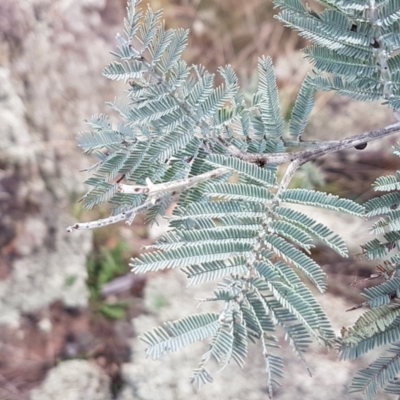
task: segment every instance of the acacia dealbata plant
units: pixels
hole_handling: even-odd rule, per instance
[[[396,377],[400,369],[400,256],[396,254],[400,241],[400,174],[379,177],[374,189],[389,192],[362,205],[334,195],[312,190],[288,188],[292,178],[300,166],[323,155],[352,147],[363,149],[368,142],[400,131],[400,123],[340,140],[308,141],[302,137],[318,91],[330,91],[362,101],[381,100],[397,113],[400,108],[400,0],[319,0],[326,7],[321,13],[311,9],[300,0],[274,0],[280,10],[277,19],[313,43],[303,51],[313,67],[302,83],[288,125],[282,117],[273,65],[270,58],[262,56],[258,63],[258,86],[250,101],[246,101],[234,70],[230,65],[217,69],[224,83],[215,87],[214,75],[200,65],[189,66],[182,58],[189,32],[182,29],[166,29],[161,12],[140,6],[137,0],[128,3],[123,35],[116,35],[119,43],[113,54],[116,59],[105,68],[103,75],[111,80],[124,80],[127,85],[126,96],[108,104],[119,114],[120,124],[112,125],[106,115],[94,116],[89,123],[90,131],[81,133],[78,138],[79,147],[99,160],[89,169],[92,173],[86,183],[93,188],[82,198],[86,209],[108,202],[112,205],[111,217],[73,225],[68,230],[95,228],[124,220],[130,224],[138,213],[145,212],[149,222],[164,214],[172,202],[177,204],[168,223],[171,229],[143,254],[131,262],[133,274],[179,267],[186,274],[189,286],[215,280],[215,289],[205,301],[220,302],[220,312],[193,314],[143,334],[149,357],[158,358],[197,341],[208,339],[208,348],[191,378],[198,386],[212,381],[207,362],[213,358],[223,367],[233,360],[242,366],[246,359],[249,341],[259,343],[261,355],[265,360],[269,396],[273,395],[284,368],[275,333],[278,327],[308,370],[304,354],[313,339],[339,350],[342,358],[356,358],[376,347],[391,344],[387,354],[359,372],[352,382],[351,391],[362,391],[367,399],[376,398],[379,388],[400,395],[400,384]],[[374,287],[363,290],[365,313],[337,338],[326,315],[309,288],[310,283],[323,293],[326,288],[325,272],[310,256],[310,249],[320,241],[342,256],[347,256],[346,244],[337,233],[295,208],[292,203],[323,208],[359,217],[379,217],[370,230],[380,236],[361,246],[366,259],[380,259]],[[393,150],[400,157],[400,145]],[[282,166],[281,177],[278,181],[277,172]]]

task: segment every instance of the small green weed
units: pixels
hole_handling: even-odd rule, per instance
[[[90,256],[87,264],[88,278],[87,282],[90,293],[90,299],[91,305],[95,312],[99,312],[105,317],[111,319],[125,319],[127,306],[125,302],[119,301],[110,303],[104,300],[101,295],[101,289],[104,284],[119,276],[124,274],[129,271],[127,260],[127,255],[132,250],[126,241],[120,239],[112,249],[102,246]]]

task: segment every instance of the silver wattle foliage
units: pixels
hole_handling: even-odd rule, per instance
[[[304,354],[313,338],[329,346],[338,345],[343,357],[355,357],[381,344],[392,343],[391,358],[381,358],[354,379],[352,389],[373,398],[379,386],[386,386],[390,392],[400,392],[394,377],[400,369],[400,310],[397,295],[400,291],[400,281],[397,277],[400,260],[395,257],[385,265],[384,284],[364,292],[370,308],[354,326],[337,339],[324,312],[309,287],[310,283],[323,293],[326,288],[325,273],[309,255],[316,242],[322,242],[342,256],[348,255],[346,245],[338,234],[291,206],[297,204],[329,209],[358,216],[385,215],[372,228],[378,233],[388,230],[383,241],[376,239],[363,246],[365,256],[372,258],[384,256],[399,243],[400,213],[393,208],[399,204],[400,175],[379,178],[375,188],[394,192],[368,202],[366,208],[350,200],[312,190],[288,189],[291,179],[299,166],[324,154],[361,145],[400,130],[400,124],[335,141],[307,143],[302,138],[318,90],[330,90],[360,100],[382,99],[396,111],[400,108],[400,45],[400,0],[319,0],[327,9],[318,13],[298,0],[274,0],[281,11],[277,18],[312,42],[304,51],[314,68],[302,84],[287,128],[281,112],[274,70],[270,57],[260,57],[258,67],[258,87],[250,102],[246,102],[233,69],[229,65],[218,69],[224,83],[215,88],[213,75],[200,65],[188,66],[182,58],[189,32],[181,29],[166,29],[161,12],[141,9],[137,0],[130,0],[122,34],[117,36],[119,45],[112,54],[117,58],[104,69],[103,76],[113,80],[125,80],[128,88],[125,98],[117,98],[108,105],[120,115],[120,123],[113,126],[106,115],[95,115],[88,124],[91,130],[80,134],[77,141],[85,152],[98,158],[86,183],[93,188],[82,198],[86,209],[108,202],[113,206],[110,218],[70,226],[69,230],[93,228],[125,220],[130,224],[138,213],[146,212],[150,221],[165,213],[172,202],[178,203],[169,222],[171,229],[142,255],[131,262],[133,272],[140,273],[181,267],[191,286],[216,280],[216,289],[206,301],[221,302],[221,313],[193,314],[143,334],[149,357],[158,358],[200,340],[209,339],[208,348],[194,372],[192,380],[198,386],[213,380],[207,363],[212,358],[224,368],[232,359],[242,366],[246,360],[248,341],[257,342],[264,357],[270,398],[283,372],[283,361],[279,354],[276,333],[278,327],[308,370]],[[278,165],[290,162],[280,183],[277,178]]]

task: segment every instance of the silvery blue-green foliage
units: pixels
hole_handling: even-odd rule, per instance
[[[93,188],[82,198],[86,209],[107,202],[112,204],[115,221],[127,218],[130,223],[138,212],[146,211],[149,221],[164,213],[171,203],[177,201],[170,223],[171,230],[163,236],[140,257],[131,261],[133,271],[142,273],[181,267],[191,285],[216,281],[215,291],[206,301],[221,302],[220,313],[195,314],[165,325],[143,335],[143,339],[148,345],[147,354],[156,359],[197,341],[209,338],[209,346],[193,376],[193,381],[199,386],[212,380],[207,363],[212,358],[224,368],[232,359],[242,366],[246,359],[248,342],[258,342],[265,361],[270,397],[283,371],[283,362],[277,351],[276,329],[280,330],[308,369],[303,354],[313,338],[331,346],[335,339],[330,323],[308,286],[312,284],[322,293],[326,288],[325,274],[309,254],[316,241],[324,243],[343,256],[347,254],[345,243],[338,235],[294,207],[298,204],[324,208],[359,216],[364,215],[364,208],[354,202],[311,190],[278,188],[277,166],[263,161],[248,162],[241,155],[260,155],[285,152],[286,134],[299,143],[314,104],[314,96],[317,89],[338,91],[356,98],[370,100],[383,97],[396,109],[399,99],[396,71],[400,70],[400,57],[389,58],[396,47],[398,2],[375,1],[376,9],[367,11],[370,1],[321,1],[328,9],[320,14],[308,9],[298,0],[275,0],[276,4],[283,9],[278,18],[317,44],[305,50],[315,65],[315,71],[307,77],[301,88],[293,110],[287,133],[279,104],[279,98],[272,61],[267,57],[260,58],[258,68],[258,88],[249,104],[245,100],[232,67],[228,66],[217,70],[225,83],[215,88],[213,75],[200,65],[188,66],[182,58],[189,31],[166,29],[160,11],[140,10],[138,0],[132,0],[128,5],[123,35],[118,36],[119,45],[113,54],[117,58],[104,69],[104,77],[115,80],[124,80],[128,85],[126,98],[118,98],[109,104],[119,115],[121,123],[113,126],[106,115],[95,116],[89,123],[91,130],[80,134],[78,141],[83,150],[99,158],[87,183]],[[150,196],[142,188],[191,180],[200,178],[197,184]],[[136,192],[117,191],[121,182],[140,189]],[[388,318],[375,327],[376,331],[393,323]],[[395,187],[396,183],[389,179],[379,184]],[[373,245],[365,251],[375,252],[383,246]],[[200,180],[210,172],[212,179]],[[379,341],[361,348],[374,347]],[[381,303],[388,309],[395,306]]]
[[[365,101],[377,100],[383,98],[395,109],[400,109],[400,56],[397,52],[400,48],[400,0],[316,0],[327,8],[319,13],[311,9],[300,0],[274,0],[275,5],[283,9],[277,17],[284,24],[298,31],[300,35],[310,40],[314,44],[303,50],[314,66],[314,71],[306,82],[320,90],[333,90],[342,95]]]
[[[380,281],[377,285],[363,290],[362,294],[369,309],[356,322],[352,327],[344,331],[339,341],[339,347],[342,358],[356,358],[379,346],[390,345],[387,355],[380,357],[366,368],[359,371],[353,379],[351,386],[351,391],[364,393],[367,399],[374,399],[378,394],[378,389],[382,388],[389,393],[400,394],[400,386],[397,376],[400,371],[400,257],[398,250],[400,243],[400,216],[399,212],[400,196],[398,189],[400,182],[400,170],[395,175],[383,176],[377,179],[373,186],[376,190],[390,192],[379,197],[369,200],[365,205],[367,217],[380,217],[371,227],[371,233],[380,235],[362,246],[363,254],[367,259],[384,259],[384,262],[379,265],[376,273],[370,278]],[[395,155],[400,156],[400,146],[396,145],[394,149]]]
[[[314,66],[313,72],[304,82],[302,90],[313,87],[319,90],[334,90],[339,94],[366,101],[384,98],[389,105],[395,109],[400,109],[400,57],[398,53],[400,46],[400,0],[319,0],[327,7],[323,12],[318,13],[304,5],[300,0],[276,0],[275,4],[284,9],[277,17],[286,25],[298,30],[300,35],[310,40],[314,44],[303,50]],[[396,377],[400,369],[400,318],[399,314],[400,274],[400,257],[395,255],[379,267],[377,276],[384,281],[375,287],[364,290],[363,295],[370,310],[363,314],[352,327],[344,331],[338,343],[342,358],[355,358],[378,346],[392,344],[388,356],[381,357],[365,369],[361,369],[353,381],[350,389],[355,392],[362,391],[369,400],[376,397],[380,386],[390,393],[400,394],[400,386]],[[400,213],[397,209],[400,204],[400,171],[395,175],[379,177],[374,185],[376,190],[392,192],[365,203],[366,211],[369,217],[382,216],[371,228],[373,233],[383,235],[362,246],[364,256],[370,259],[384,258],[400,246]],[[397,146],[395,153],[400,154]]]

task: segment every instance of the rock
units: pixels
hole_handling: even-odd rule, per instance
[[[2,232],[7,233],[0,241],[2,280],[0,280],[0,323],[6,323],[16,327],[21,313],[32,314],[57,300],[61,300],[69,307],[83,307],[87,305],[88,293],[85,283],[87,276],[85,265],[87,255],[91,249],[91,234],[86,232],[71,237],[64,229],[72,220],[68,213],[59,209],[56,197],[49,188],[49,181],[39,172],[45,162],[50,162],[53,154],[50,150],[44,157],[40,157],[39,148],[35,148],[33,138],[25,119],[25,109],[14,85],[9,71],[0,67],[0,117],[4,122],[0,128],[0,161],[5,166],[0,175],[0,192],[1,196],[0,211]],[[58,188],[67,194],[62,176],[58,176]],[[54,179],[57,166],[53,159],[50,168]]]
[[[52,237],[53,241],[50,248],[40,247],[27,257],[20,258],[14,261],[10,275],[4,280],[0,280],[0,323],[7,323],[16,326],[21,313],[32,314],[58,300],[62,300],[66,307],[78,308],[87,306],[89,294],[86,286],[87,272],[85,267],[86,257],[92,246],[91,237],[87,232],[80,232],[75,235],[69,235],[64,228],[71,222],[71,218],[55,216],[53,223]]]
[[[85,122],[92,114],[105,111],[104,101],[113,99],[117,87],[101,76],[103,68],[112,57],[108,52],[115,43],[114,35],[121,27],[125,5],[119,0],[62,0],[55,2],[51,0],[2,0],[0,4],[0,62],[0,185],[0,322],[17,326],[21,313],[32,314],[58,300],[62,300],[67,307],[87,307],[88,293],[86,286],[86,258],[91,249],[91,232],[78,232],[68,235],[64,229],[76,221],[71,215],[71,205],[87,190],[82,183],[87,177],[78,172],[92,164],[92,160],[82,154],[75,141],[78,132],[86,129]]]
[[[56,367],[50,370],[46,378],[39,388],[34,389],[31,393],[31,400],[109,400],[112,398],[109,387],[110,385],[109,377],[97,366],[89,361],[81,360],[72,360],[62,362]]]
[[[118,395],[118,396],[116,400],[138,400],[138,399],[135,394],[133,389],[132,388],[128,386],[124,386]]]
[[[0,116],[2,123],[0,129],[0,159],[3,163],[9,161],[13,163],[17,162],[21,163],[29,161],[33,155],[30,146],[31,140],[25,118],[25,108],[23,103],[11,81],[11,75],[8,69],[0,67]]]

